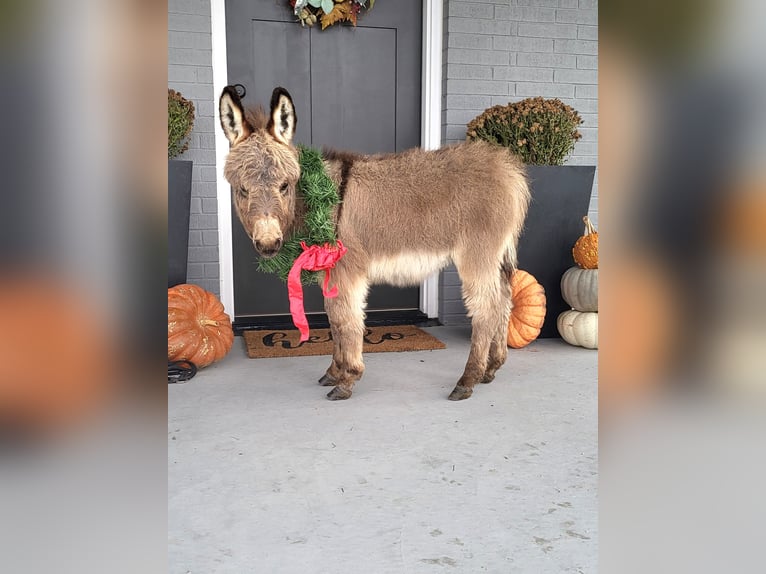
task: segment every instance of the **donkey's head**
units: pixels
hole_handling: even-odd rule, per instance
[[[292,100],[288,92],[280,87],[274,89],[271,100],[271,109],[268,119],[262,111],[246,112],[234,87],[227,86],[220,97],[219,106],[221,125],[230,143],[230,151],[225,164],[224,175],[232,187],[235,209],[246,232],[251,238],[257,252],[264,257],[273,257],[282,246],[285,235],[293,223],[295,215],[295,189],[300,173],[298,152],[291,144],[297,121]]]

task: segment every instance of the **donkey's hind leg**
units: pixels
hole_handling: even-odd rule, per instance
[[[500,280],[500,276],[494,265],[489,273],[480,269],[473,262],[461,266],[460,262],[456,261],[463,285],[464,302],[472,319],[471,347],[464,372],[449,396],[449,400],[461,400],[470,397],[476,384],[485,380],[490,356],[490,351],[494,343],[492,367],[496,371],[504,359],[501,347],[496,346],[502,325],[507,325],[507,314],[503,311],[509,306]]]
[[[512,306],[511,301],[510,278],[512,270],[501,269],[500,274],[500,290],[501,302],[497,310],[500,322],[497,326],[496,332],[490,346],[487,368],[484,376],[480,382],[483,383],[490,383],[494,380],[497,370],[505,363],[508,353],[507,339],[508,323]]]

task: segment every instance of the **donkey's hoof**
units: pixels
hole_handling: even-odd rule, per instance
[[[328,375],[329,374],[325,374],[319,379],[318,384],[321,386],[333,386],[336,384],[336,380]]]
[[[352,395],[352,391],[348,389],[345,389],[339,386],[335,386],[327,395],[328,400],[343,400],[348,399]]]
[[[453,390],[449,395],[448,399],[454,401],[463,400],[468,398],[472,395],[473,389],[458,385]]]
[[[485,374],[485,376],[479,381],[483,384],[488,384],[494,381],[495,377],[495,374]]]

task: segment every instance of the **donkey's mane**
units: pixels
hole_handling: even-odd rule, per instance
[[[245,111],[246,119],[253,129],[265,129],[268,123],[269,116],[259,104],[258,106],[251,106],[246,108]]]
[[[330,161],[348,162],[352,163],[356,160],[362,157],[362,154],[325,147],[323,145],[322,150],[322,155],[325,160]]]

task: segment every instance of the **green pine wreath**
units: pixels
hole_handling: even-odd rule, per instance
[[[269,259],[259,257],[258,268],[261,272],[275,273],[285,282],[296,258],[303,252],[301,241],[309,245],[336,245],[336,228],[332,215],[340,199],[337,188],[325,171],[321,151],[299,144],[300,177],[297,186],[297,192],[306,203],[306,212],[303,226],[295,231],[285,242],[277,254]],[[321,281],[319,272],[303,270],[301,274],[301,280],[304,285]]]

